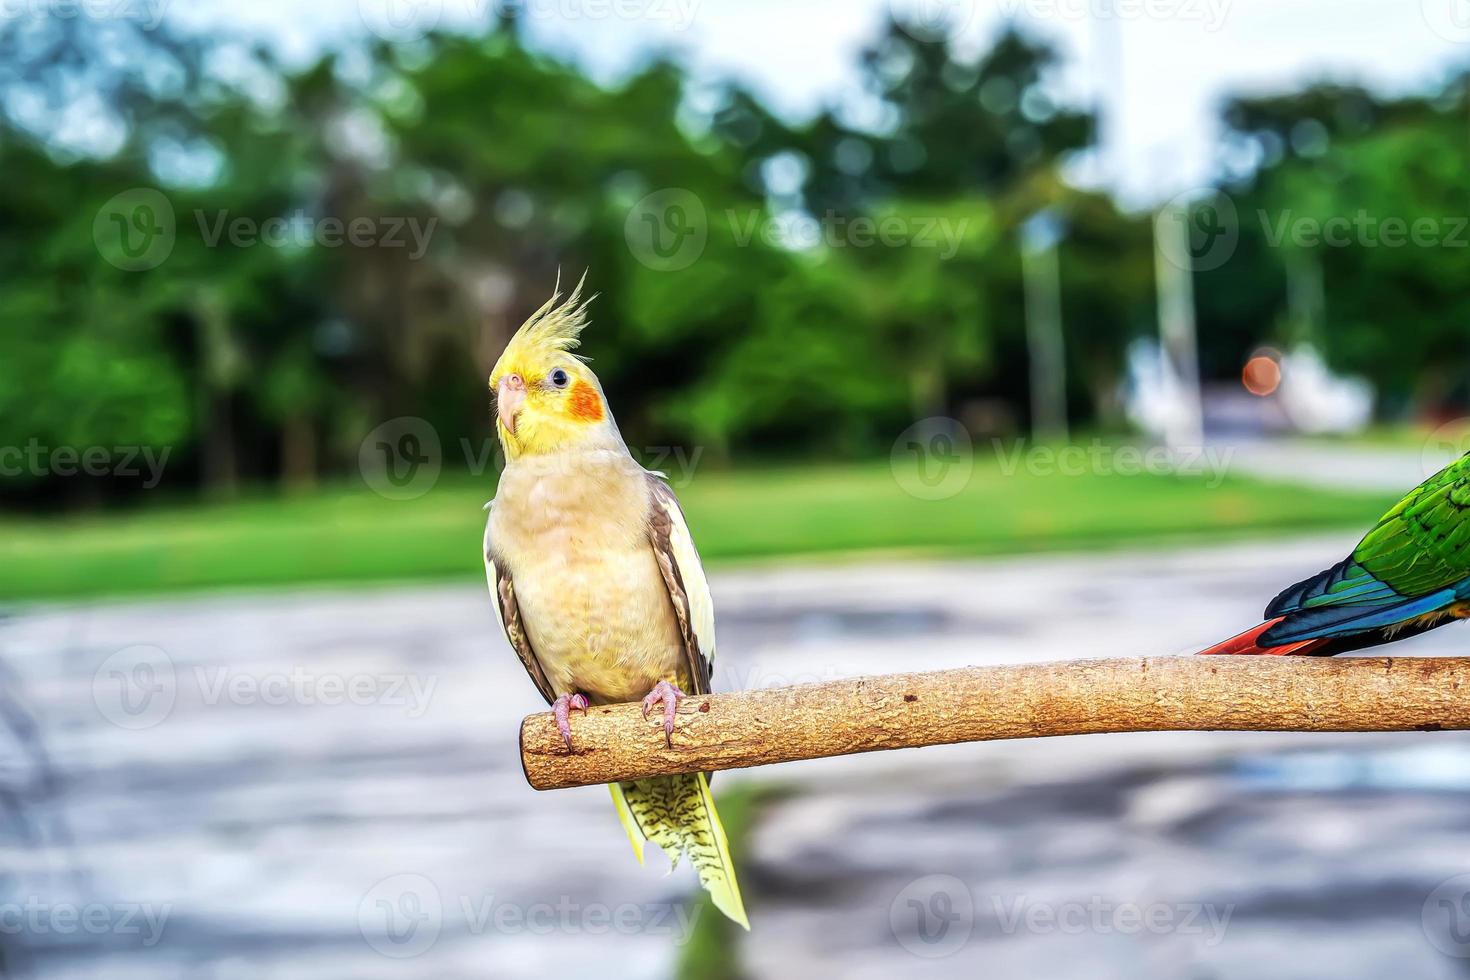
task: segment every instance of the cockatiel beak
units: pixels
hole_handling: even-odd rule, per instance
[[[512,373],[504,376],[499,382],[496,392],[496,403],[500,422],[511,435],[515,434],[517,416],[526,399],[526,384],[520,375]]]

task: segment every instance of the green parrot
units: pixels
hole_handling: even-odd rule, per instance
[[[1265,608],[1264,623],[1205,650],[1202,654],[1289,655],[1327,656],[1370,647],[1419,634],[1470,616],[1470,454],[1466,454],[1415,488],[1383,516],[1345,560],[1284,590]]]

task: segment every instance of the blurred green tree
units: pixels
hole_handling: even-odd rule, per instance
[[[1383,100],[1360,88],[1323,84],[1287,95],[1234,100],[1224,109],[1236,145],[1259,162],[1235,197],[1242,234],[1238,257],[1222,269],[1201,304],[1239,323],[1247,317],[1255,322],[1233,332],[1241,341],[1232,353],[1243,358],[1246,346],[1268,338],[1283,343],[1307,340],[1322,350],[1332,367],[1370,378],[1390,407],[1435,412],[1452,399],[1464,401],[1470,344],[1470,299],[1459,286],[1470,254],[1470,204],[1463,175],[1470,170],[1470,146],[1465,139],[1465,117],[1470,108],[1470,76],[1460,76],[1429,95]],[[1291,302],[1292,285],[1321,292],[1321,304]],[[1230,312],[1229,296],[1242,305]]]

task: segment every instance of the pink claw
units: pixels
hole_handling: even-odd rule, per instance
[[[585,696],[580,694],[564,694],[558,697],[553,703],[552,708],[558,729],[567,745],[568,751],[572,752],[572,739],[569,719],[572,708],[585,713],[590,704]]]
[[[664,727],[667,747],[672,748],[672,733],[674,729],[678,702],[688,696],[677,687],[668,681],[659,681],[641,703],[645,720],[654,704],[663,703]]]

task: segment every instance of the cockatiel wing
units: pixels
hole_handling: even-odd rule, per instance
[[[702,565],[680,505],[671,487],[657,474],[649,472],[646,476],[650,497],[649,526],[650,540],[679,625],[691,684],[688,694],[709,694],[715,648],[713,603]]]
[[[522,622],[515,594],[514,584],[508,569],[494,556],[491,535],[491,520],[487,517],[482,549],[489,589],[492,597],[497,619],[509,642],[539,691],[549,704],[555,700],[555,694],[536,656]],[[494,507],[493,499],[486,507],[487,513]]]
[[[727,840],[713,801],[707,774],[696,773],[610,784],[612,797],[637,859],[642,863],[644,840],[654,840],[676,865],[681,851],[688,854],[716,907],[744,928],[749,928]],[[680,629],[689,680],[686,694],[709,694],[715,643],[713,606],[706,577],[686,521],[672,489],[655,473],[646,474],[649,497],[649,538]]]

